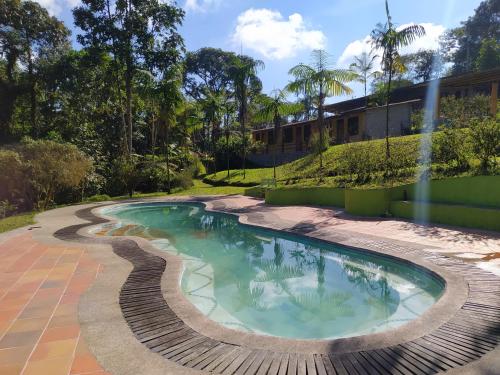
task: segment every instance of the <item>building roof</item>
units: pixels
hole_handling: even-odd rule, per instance
[[[486,71],[478,72],[474,72],[444,77],[440,79],[440,88],[446,88],[462,87],[469,85],[476,85],[496,81],[500,81],[500,68],[495,68]],[[391,94],[391,102],[390,106],[414,103],[424,100],[428,86],[436,80],[428,81],[396,89]],[[382,107],[367,107],[367,100],[371,96],[367,96],[348,100],[332,104],[326,105],[324,110],[335,115],[325,117],[325,120],[330,119],[337,118],[349,113],[358,112],[362,112],[368,109],[376,109]],[[298,125],[309,123],[314,123],[317,119],[308,120],[280,125],[283,127]],[[270,124],[258,129],[252,131],[268,130],[274,127]]]
[[[496,81],[500,81],[500,67],[480,72],[472,72],[463,74],[444,77],[439,79],[441,88],[446,88],[461,87],[469,85],[476,85]],[[435,80],[428,81],[396,89],[391,94],[391,102],[396,103],[407,102],[411,100],[424,99],[426,94],[427,88],[431,83],[435,82]],[[371,97],[367,96],[328,105],[325,106],[325,110],[332,113],[337,113],[341,114],[346,112],[351,111],[366,105],[366,101]]]

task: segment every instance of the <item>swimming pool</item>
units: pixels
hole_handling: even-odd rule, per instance
[[[398,327],[418,317],[437,301],[445,289],[441,279],[419,267],[394,259],[304,237],[239,224],[237,218],[227,214],[208,212],[200,205],[187,203],[125,204],[106,209],[102,212],[115,218],[119,223],[103,229],[100,234],[113,235],[137,235],[148,238],[159,248],[182,257],[185,268],[180,281],[182,291],[188,300],[209,318],[229,328],[249,332],[288,338],[309,339],[329,339],[375,333]]]

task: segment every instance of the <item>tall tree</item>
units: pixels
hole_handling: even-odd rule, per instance
[[[278,145],[277,141],[281,123],[284,117],[300,112],[303,108],[302,103],[292,103],[287,100],[287,92],[283,90],[276,90],[269,96],[263,94],[260,98],[260,108],[256,114],[255,120],[260,121],[267,121],[272,122],[274,126],[273,135],[274,140],[273,157],[273,177],[276,181],[276,153]]]
[[[19,66],[25,66],[27,72],[30,109],[30,123],[33,136],[38,136],[40,131],[37,121],[37,95],[38,67],[40,62],[56,54],[69,45],[69,31],[62,22],[49,15],[47,11],[36,2],[16,0],[2,0],[0,4],[0,54],[6,61],[6,79],[0,78],[0,99],[5,106],[0,111],[5,113],[0,119],[0,134],[9,135],[10,122],[16,97],[23,91],[16,82],[15,71]]]
[[[360,56],[355,56],[354,61],[350,66],[351,70],[358,74],[359,78],[357,80],[364,84],[364,96],[367,97],[367,86],[368,82],[371,78],[375,78],[379,76],[380,72],[374,70],[374,67],[376,60],[379,56],[373,53],[372,49],[368,53],[364,51]]]
[[[446,61],[453,63],[452,74],[458,74],[474,70],[477,66],[477,61],[484,40],[491,39],[500,44],[500,29],[499,25],[500,15],[500,0],[483,0],[475,10],[474,14],[465,21],[458,27],[447,31],[442,39],[441,48],[445,53]]]
[[[231,79],[233,83],[234,87],[235,96],[238,102],[238,117],[240,124],[243,141],[242,158],[243,180],[246,176],[246,159],[247,137],[246,133],[249,99],[262,91],[262,84],[256,73],[265,66],[261,60],[256,60],[248,56],[240,55],[234,57],[229,70]]]
[[[325,50],[313,50],[312,55],[312,65],[300,64],[290,69],[289,73],[296,79],[287,86],[287,90],[297,93],[305,93],[313,98],[316,104],[318,111],[318,124],[320,140],[320,168],[323,168],[323,151],[322,146],[324,143],[324,107],[325,99],[328,97],[346,94],[350,94],[353,90],[345,84],[355,79],[357,75],[350,70],[340,69],[331,69],[330,57]]]
[[[412,81],[417,83],[439,78],[443,72],[443,64],[435,64],[435,59],[439,57],[438,51],[430,50],[419,50],[417,52],[400,56],[407,70],[407,78]]]
[[[122,78],[125,83],[125,113],[128,153],[132,153],[133,147],[132,141],[133,135],[132,92],[132,85],[134,77],[138,68],[147,69],[155,75],[162,75],[172,65],[178,63],[183,45],[183,41],[176,29],[183,19],[184,11],[171,2],[165,2],[158,0],[82,0],[82,5],[73,10],[76,26],[83,30],[83,34],[78,35],[78,40],[83,46],[92,50],[103,51],[112,54],[118,66],[123,68]]]
[[[372,42],[376,48],[379,48],[383,50],[382,60],[384,71],[387,78],[386,107],[386,159],[389,160],[390,156],[389,133],[389,109],[392,77],[395,72],[405,70],[399,52],[401,48],[410,44],[419,37],[425,35],[425,29],[420,25],[412,25],[402,28],[398,28],[393,22],[389,10],[388,0],[385,0],[385,6],[387,21],[383,24],[379,23],[371,33]]]
[[[177,116],[179,112],[179,108],[182,106],[183,98],[181,90],[182,84],[182,75],[179,67],[173,67],[165,72],[162,80],[158,85],[160,104],[160,122],[161,126],[160,130],[163,134],[165,141],[165,152],[167,176],[167,193],[171,194],[171,176],[170,153],[173,129],[177,124]]]

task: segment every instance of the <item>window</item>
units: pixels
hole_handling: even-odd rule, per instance
[[[292,127],[286,127],[288,128],[284,128],[284,143],[289,143],[293,142],[293,131]]]
[[[256,133],[255,139],[257,140],[255,141],[261,141],[261,133]]]
[[[307,143],[308,143],[310,138],[311,132],[311,126],[310,124],[306,124],[304,127],[304,142]]]
[[[359,131],[359,117],[352,117],[348,119],[348,132],[349,136],[353,136],[358,135]]]
[[[274,143],[274,130],[270,130],[269,132],[268,130],[268,144],[270,145],[274,145],[275,141]]]

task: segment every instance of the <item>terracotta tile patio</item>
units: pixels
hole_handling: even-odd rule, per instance
[[[17,374],[82,374],[97,375],[106,374],[91,353],[81,335],[77,314],[77,306],[80,296],[92,283],[101,269],[100,265],[81,249],[61,246],[46,246],[35,242],[30,234],[21,234],[0,243],[0,338],[0,373],[4,375]]]

